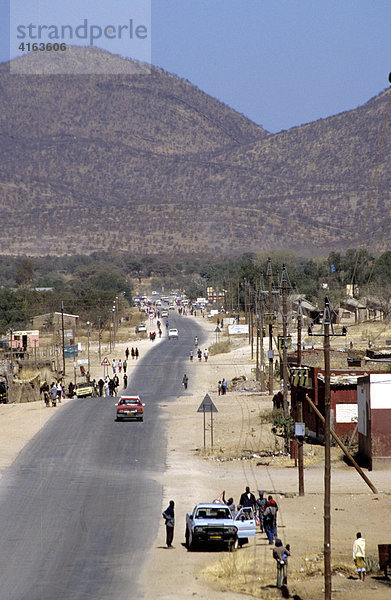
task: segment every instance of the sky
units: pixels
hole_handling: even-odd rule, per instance
[[[28,24],[65,24],[73,28],[86,23],[108,30],[92,43],[120,55],[150,61],[154,65],[188,80],[202,90],[233,108],[270,132],[276,132],[355,108],[388,87],[388,75],[391,70],[391,0],[66,0],[2,0],[0,7],[0,62],[8,59],[19,54],[18,43],[30,41],[26,36]],[[72,43],[87,44],[86,39],[73,39]],[[118,34],[120,24],[124,25],[121,40]],[[130,34],[130,19],[133,25],[132,38]],[[23,41],[16,36],[24,32]],[[25,28],[17,33],[17,25]]]

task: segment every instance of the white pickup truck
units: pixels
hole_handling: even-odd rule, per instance
[[[235,515],[232,514],[228,506],[224,504],[212,503],[201,503],[196,505],[192,512],[186,514],[186,529],[185,534],[186,546],[188,550],[192,550],[201,545],[220,544],[225,544],[229,550],[235,550],[239,547],[248,542],[248,537],[254,537],[256,532],[256,527],[255,518],[251,507],[244,507]]]

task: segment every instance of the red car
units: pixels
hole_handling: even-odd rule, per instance
[[[136,420],[143,421],[144,412],[142,407],[146,406],[141,401],[139,396],[121,396],[119,402],[115,404],[117,405],[116,419],[117,421],[121,420],[132,419]]]

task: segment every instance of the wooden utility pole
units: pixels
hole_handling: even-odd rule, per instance
[[[271,320],[269,326],[269,393],[273,395],[273,325]],[[268,287],[268,311],[270,315],[273,313],[272,282],[272,272],[271,259],[269,256],[268,261],[267,271]]]
[[[282,310],[283,332],[283,336],[282,340],[283,344],[283,400],[284,416],[287,418],[289,415],[288,392],[288,379],[287,356],[287,274],[285,265],[283,265],[282,270],[281,286],[282,290]]]
[[[298,465],[299,487],[299,496],[304,496],[304,441],[299,437],[298,444]],[[302,362],[301,343],[302,321],[303,317],[302,313],[301,300],[299,300],[297,320],[297,366],[300,367]],[[298,422],[302,423],[304,422],[303,407],[303,390],[300,388],[298,395],[298,399],[297,408],[298,408],[297,415]]]
[[[61,317],[62,337],[62,362],[63,366],[62,371],[63,376],[65,377],[65,343],[64,322],[64,304],[62,300],[61,307]]]
[[[263,304],[261,300],[260,315],[260,355],[261,373],[260,378],[261,376],[261,391],[264,392],[265,390],[264,363],[263,359],[264,355],[263,330],[264,325],[263,310]]]
[[[332,588],[331,565],[331,511],[330,507],[331,495],[331,460],[330,453],[331,449],[330,438],[330,333],[331,313],[328,299],[326,298],[323,324],[324,330],[324,356],[325,378],[325,415],[324,430],[325,456],[324,479],[324,578],[325,600],[331,600]]]

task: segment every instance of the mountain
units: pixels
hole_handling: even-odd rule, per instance
[[[55,75],[48,63],[46,75],[15,75],[17,64],[0,64],[0,201],[4,221],[0,236],[2,254],[63,254],[118,249],[135,253],[212,251],[220,254],[284,248],[315,255],[356,246],[362,241],[374,248],[380,237],[389,203],[389,170],[391,143],[386,133],[367,225],[364,225],[389,92],[384,92],[360,108],[273,135],[185,81],[154,67],[146,73],[142,65],[98,49],[71,47],[67,49],[68,70],[75,75]],[[38,57],[33,53],[18,59],[34,73]],[[80,65],[85,66],[96,75],[81,74]],[[390,243],[390,227],[386,227],[384,244]]]

